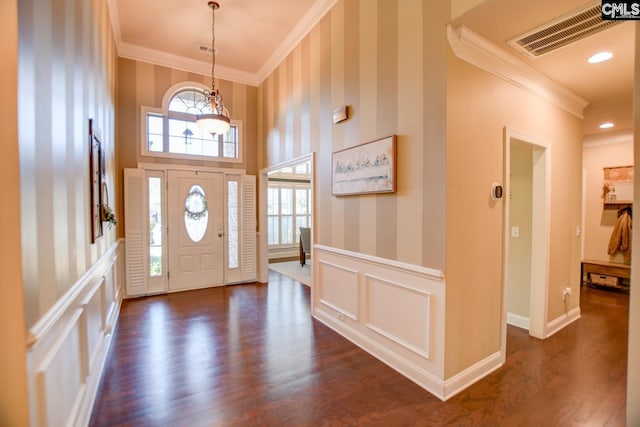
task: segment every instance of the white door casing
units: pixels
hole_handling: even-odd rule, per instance
[[[551,177],[551,143],[547,139],[512,128],[504,127],[504,179],[505,185],[504,212],[503,275],[502,324],[501,351],[503,359],[506,352],[506,332],[507,319],[506,300],[509,257],[509,242],[510,238],[509,221],[510,203],[509,198],[510,190],[510,151],[511,143],[516,141],[531,147],[533,151],[532,200],[532,225],[530,295],[529,326],[529,335],[542,339],[547,338],[548,295],[550,236],[550,199]]]
[[[181,171],[170,170],[168,176],[168,206],[169,242],[169,291],[176,291],[222,285],[224,284],[224,258],[223,253],[224,229],[223,189],[224,177],[222,173]],[[203,198],[206,202],[205,228],[202,236],[196,236],[195,240],[190,236],[186,224],[191,220],[186,217],[186,207],[187,197]]]

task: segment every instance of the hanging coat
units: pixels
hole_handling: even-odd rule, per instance
[[[626,262],[630,262],[631,256],[631,238],[632,220],[628,210],[625,209],[618,218],[610,239],[608,247],[608,254],[612,256],[619,252],[623,253],[624,261]]]

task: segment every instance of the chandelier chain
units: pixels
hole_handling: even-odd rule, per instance
[[[214,75],[216,58],[215,45],[215,11],[216,7],[212,6],[211,8],[212,12],[212,24],[211,28],[212,36],[212,65],[211,72],[212,86],[212,90],[215,90],[215,84]]]
[[[211,32],[211,90],[204,90],[203,94],[205,101],[205,105],[209,111],[201,110],[203,114],[196,115],[196,121],[199,128],[204,132],[214,135],[223,135],[227,133],[230,127],[230,118],[228,110],[225,107],[220,93],[215,84],[215,67],[216,59],[215,36],[215,10],[219,8],[219,2],[212,0],[208,0],[208,6],[212,9]]]

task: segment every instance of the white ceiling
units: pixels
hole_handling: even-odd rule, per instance
[[[585,112],[583,131],[585,135],[622,132],[631,130],[634,43],[633,38],[634,24],[627,22],[533,60],[527,58],[508,45],[508,40],[593,2],[586,0],[487,0],[452,22],[454,26],[464,25],[505,51],[517,57],[589,102]],[[221,7],[216,13],[216,76],[253,85],[259,85],[290,51],[337,1],[330,0],[219,0]],[[142,60],[209,75],[211,66],[210,55],[199,51],[198,45],[211,45],[211,13],[206,0],[109,0],[120,56]],[[589,56],[599,50],[608,50],[614,53],[614,58],[606,63],[591,65],[586,62]],[[598,128],[599,122],[611,120],[617,125],[613,130],[603,131]]]
[[[221,7],[216,12],[215,44],[216,50],[216,77],[258,86],[338,0],[217,0]],[[211,46],[212,13],[207,0],[108,0],[114,24],[119,56],[141,60],[208,75],[211,71],[211,54],[197,50],[200,45]]]

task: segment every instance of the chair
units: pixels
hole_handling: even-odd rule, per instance
[[[310,254],[311,250],[310,237],[310,228],[301,227],[299,228],[300,234],[300,263],[303,267],[306,263],[306,254]]]

